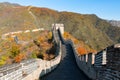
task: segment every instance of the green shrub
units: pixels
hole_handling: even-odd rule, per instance
[[[4,65],[5,63],[6,65],[7,56],[2,56],[0,60],[0,66]]]
[[[19,46],[14,45],[14,47],[13,45],[10,51],[11,55],[10,57],[14,58],[15,57],[19,54],[20,54],[20,50]]]
[[[37,58],[37,57],[36,53],[33,52],[31,56],[31,58]]]

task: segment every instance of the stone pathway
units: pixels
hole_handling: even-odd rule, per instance
[[[39,80],[90,80],[78,67],[76,63],[75,58],[73,53],[72,48],[69,44],[66,44],[62,45],[62,58],[61,62],[55,70],[48,74],[40,78],[42,79]]]

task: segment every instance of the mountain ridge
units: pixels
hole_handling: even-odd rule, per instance
[[[16,3],[3,2],[1,2],[0,5],[4,6],[5,7],[10,6],[8,7],[13,6],[11,7],[15,6],[14,7],[22,6]]]
[[[87,44],[92,48],[98,50],[104,49],[106,47],[115,43],[120,42],[120,38],[119,36],[120,32],[119,30],[120,28],[113,27],[110,23],[105,20],[102,19],[98,17],[94,14],[88,14],[90,15],[85,14],[81,14],[72,12],[63,11],[61,12],[47,8],[43,8],[30,6],[21,6],[19,9],[17,8],[6,7],[1,9],[0,7],[0,11],[1,16],[0,19],[0,28],[3,33],[5,33],[6,32],[2,30],[5,29],[10,31],[19,30],[21,30],[19,29],[25,30],[29,28],[32,29],[37,27],[43,27],[50,30],[51,28],[51,24],[54,23],[63,23],[65,26],[65,31],[69,32],[71,34],[78,39],[83,41]],[[34,16],[34,17],[29,13],[31,12]],[[30,8],[30,11],[27,10]]]

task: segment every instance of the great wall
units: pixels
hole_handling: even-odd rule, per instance
[[[2,33],[1,39],[5,40],[7,37],[8,36],[15,37],[16,34],[28,33],[33,32],[43,31],[45,29],[43,28],[37,28],[39,29],[28,30],[22,31],[10,32],[3,34]]]
[[[80,80],[80,78],[83,80],[89,80],[87,79],[98,80],[120,80],[120,44],[116,44],[108,47],[103,50],[102,50],[96,54],[92,53],[91,53],[84,55],[78,55],[74,43],[70,40],[65,41],[62,35],[64,33],[64,29],[63,24],[57,24],[53,25],[53,35],[54,41],[56,44],[57,49],[56,50],[56,54],[58,54],[55,59],[48,61],[43,60],[39,59],[32,59],[24,61],[20,62],[22,63],[10,65],[1,67],[0,70],[0,80],[33,80],[40,79],[41,76],[44,76],[43,80],[45,79],[45,80],[49,79],[46,77],[50,77],[52,78],[48,80],[59,80],[57,75],[57,77],[54,76],[49,74],[53,74],[57,73],[60,74],[61,79],[62,80],[64,79],[68,80],[67,76],[69,77],[69,80],[73,80],[74,77],[76,79],[74,80]],[[71,57],[72,62],[75,58],[76,64],[77,65],[72,65],[70,64],[74,64],[69,62],[64,63],[64,59],[69,59],[67,58],[69,54],[72,55],[74,54],[75,55]],[[67,66],[63,66],[66,64],[70,65],[72,66],[68,66],[66,67],[71,69],[69,70],[73,70],[78,67],[79,69],[75,69],[77,70],[74,75],[71,75],[70,71],[69,71],[65,68],[63,68]],[[66,49],[70,49],[72,51],[66,50],[67,54],[64,54],[65,49],[63,47],[64,44],[66,47]],[[63,69],[66,73],[67,74],[69,73],[70,75],[65,75],[65,73],[61,73]],[[81,76],[85,76],[81,74],[85,74],[88,78],[83,77]],[[80,75],[77,71],[80,69]],[[64,56],[62,55],[68,55],[66,56],[62,57]],[[75,67],[72,69],[71,68],[71,67]],[[76,75],[79,75],[75,77],[74,76]],[[59,73],[60,69],[61,71],[60,73]],[[79,79],[77,78],[80,77]],[[46,74],[48,75],[45,75]]]

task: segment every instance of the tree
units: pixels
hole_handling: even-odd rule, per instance
[[[6,60],[9,58],[6,56],[1,56],[0,62],[0,66],[4,65],[5,63],[6,65]]]
[[[24,54],[20,54],[18,55],[13,59],[15,59],[15,63],[16,61],[17,63],[24,59],[25,57],[25,55]]]
[[[20,47],[17,45],[13,45],[10,51],[11,55],[12,58],[16,57],[19,53],[20,55]]]
[[[82,47],[78,47],[77,49],[78,53],[82,55],[87,53],[87,50],[86,49]]]

